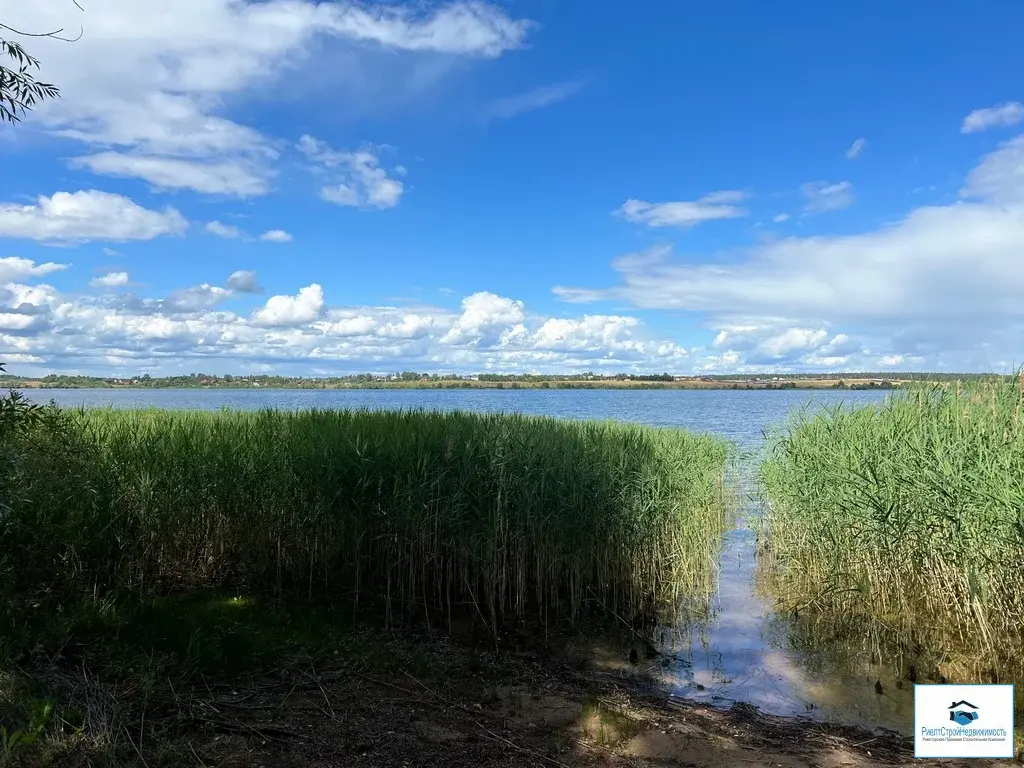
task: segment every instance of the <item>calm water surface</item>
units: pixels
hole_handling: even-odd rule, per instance
[[[841,663],[826,650],[793,649],[786,616],[775,615],[770,601],[755,591],[754,535],[743,520],[726,535],[720,564],[719,591],[713,603],[711,622],[674,638],[653,674],[677,695],[723,705],[742,700],[774,714],[804,716],[910,732],[913,715],[912,693],[896,689],[894,676],[885,669],[847,660]],[[886,393],[869,391],[801,390],[756,391],[694,390],[195,390],[36,390],[25,393],[38,401],[54,400],[61,405],[206,409],[308,408],[469,410],[479,412],[515,412],[574,419],[608,419],[717,434],[735,443],[741,455],[736,477],[744,496],[744,511],[757,514],[756,502],[750,498],[754,460],[764,443],[763,433],[785,423],[790,413],[802,407],[816,409],[841,403],[856,406],[882,401]],[[874,680],[881,679],[887,692],[881,697],[874,692]]]
[[[574,419],[611,419],[667,427],[679,427],[722,435],[745,449],[759,447],[764,429],[784,419],[789,411],[811,402],[818,404],[879,402],[884,394],[870,391],[798,390],[550,390],[531,389],[395,390],[302,390],[196,389],[52,390],[27,390],[24,394],[42,403],[51,399],[62,405],[111,406],[121,408],[176,408],[180,409],[337,408],[467,410],[481,412],[516,412]]]

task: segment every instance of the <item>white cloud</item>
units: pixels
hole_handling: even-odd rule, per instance
[[[591,289],[562,286],[558,285],[552,289],[553,294],[563,301],[571,303],[589,303],[599,301],[606,299],[609,295],[609,291]]]
[[[388,338],[405,339],[414,339],[421,338],[427,335],[434,325],[434,318],[428,315],[409,313],[403,314],[400,320],[378,325],[375,330],[376,335]]]
[[[792,326],[783,321],[766,319],[759,319],[746,323],[714,323],[719,330],[711,346],[717,349],[724,348],[734,356],[733,361],[742,360],[745,365],[775,367],[789,363],[796,359],[809,360],[812,356],[837,355],[856,351],[859,347],[850,343],[849,337],[840,333],[830,339],[827,329]]]
[[[0,283],[13,282],[35,277],[41,277],[51,273],[67,269],[71,265],[51,262],[47,262],[40,264],[28,259],[17,257],[0,258]]]
[[[237,227],[231,225],[227,225],[215,220],[206,224],[205,229],[208,232],[219,237],[227,239],[240,239],[245,237],[245,233]]]
[[[283,243],[292,242],[293,236],[284,230],[276,229],[267,231],[260,235],[259,240],[269,242]]]
[[[333,337],[351,337],[356,336],[363,337],[371,335],[376,331],[381,320],[365,311],[347,311],[342,310],[333,312],[331,319],[320,323],[316,327],[326,335]]]
[[[848,181],[843,181],[836,183],[831,183],[824,181],[815,181],[802,184],[800,190],[805,199],[804,213],[821,213],[839,210],[849,207],[853,202],[854,198],[852,184]]]
[[[677,364],[688,355],[687,350],[673,342],[660,340],[649,340],[636,336],[642,325],[637,318],[625,316],[586,315],[579,319],[555,318],[548,319],[531,335],[524,326],[519,326],[514,341],[506,341],[520,346],[548,352],[582,354],[589,356],[604,354],[621,362],[631,360],[654,366],[661,365]]]
[[[1015,138],[981,159],[969,175],[963,194],[972,201],[916,208],[894,223],[858,234],[785,238],[728,254],[728,258],[675,259],[667,246],[618,258],[613,264],[622,282],[612,289],[557,287],[555,295],[573,302],[609,300],[644,308],[706,313],[708,325],[719,330],[719,348],[740,354],[738,365],[782,360],[797,365],[840,363],[869,368],[885,355],[903,355],[901,366],[924,360],[931,367],[953,366],[961,370],[990,370],[1001,360],[1017,359],[1024,328],[1024,259],[1024,137]]]
[[[527,317],[521,301],[483,292],[467,297],[459,315],[434,307],[326,307],[321,289],[314,283],[293,296],[276,296],[249,318],[217,306],[235,290],[237,272],[223,289],[207,284],[173,292],[165,299],[139,299],[129,296],[65,296],[48,286],[9,285],[0,292],[0,357],[42,373],[61,369],[110,374],[116,371],[187,372],[196,370],[223,372],[290,370],[308,375],[311,361],[319,372],[418,370],[614,370],[677,370],[688,361],[687,351],[670,340],[652,338],[636,318],[614,315],[588,315],[581,318]]]
[[[427,18],[417,17],[412,10],[398,7],[377,7],[371,12],[354,4],[339,4],[338,12],[330,21],[332,31],[356,40],[368,41],[401,50],[422,51],[495,57],[508,50],[520,47],[533,24],[527,21],[512,21],[497,7],[478,2],[457,2],[437,10]]]
[[[746,193],[739,191],[722,191],[711,193],[693,202],[674,202],[652,203],[635,199],[628,199],[616,212],[631,222],[645,224],[652,227],[663,227],[667,226],[687,228],[706,221],[736,218],[746,216],[748,212],[737,205],[746,198]]]
[[[0,203],[0,237],[22,238],[42,241],[81,242],[96,240],[118,241],[147,240],[163,235],[182,235],[189,225],[177,210],[168,206],[161,211],[147,209],[120,195],[94,190],[72,192],[57,192],[50,197],[40,196],[34,205],[20,205],[12,203]]]
[[[281,326],[298,326],[308,324],[319,318],[325,307],[323,291],[319,284],[314,283],[302,288],[296,296],[277,295],[268,299],[265,306],[255,312],[253,318],[256,325],[276,327]]]
[[[242,293],[257,293],[263,290],[258,284],[256,271],[248,270],[239,270],[232,273],[227,279],[226,286],[231,290]]]
[[[757,347],[767,356],[778,359],[783,359],[789,356],[795,351],[816,350],[828,339],[828,332],[823,329],[789,328],[760,342]]]
[[[90,285],[94,287],[119,287],[127,285],[129,281],[129,277],[128,272],[111,272],[90,280]]]
[[[963,121],[961,132],[965,134],[983,131],[995,127],[1006,127],[1018,124],[1024,119],[1024,104],[1017,102],[1007,102],[992,107],[974,110]]]
[[[379,157],[368,148],[353,152],[340,152],[332,150],[327,144],[308,135],[302,135],[298,148],[316,167],[320,173],[340,183],[326,185],[321,188],[320,195],[324,200],[344,206],[385,209],[396,206],[405,190],[402,182],[389,176],[380,165]]]
[[[69,162],[72,167],[84,167],[96,174],[143,179],[159,190],[189,189],[203,194],[221,194],[242,197],[260,196],[268,191],[268,171],[252,164],[248,165],[239,160],[218,162],[207,160],[201,161],[153,155],[129,154],[109,151],[102,153],[75,158]]]
[[[61,136],[104,150],[77,161],[99,173],[143,178],[158,188],[244,196],[266,193],[277,141],[228,117],[228,112],[247,96],[257,95],[275,105],[283,83],[295,99],[311,79],[329,84],[337,104],[356,104],[433,79],[423,77],[424,70],[447,71],[454,56],[493,58],[523,45],[533,23],[511,17],[497,5],[459,0],[435,7],[382,5],[343,0],[323,4],[309,0],[268,0],[259,3],[234,0],[181,0],[172,7],[153,1],[93,0],[84,14],[71,3],[19,3],[5,11],[5,24],[29,30],[86,29],[74,46],[45,38],[34,39],[32,52],[44,63],[39,78],[61,85],[61,98],[39,105],[29,119]],[[400,56],[409,62],[397,70],[391,63]]]
[[[523,302],[511,300],[486,291],[481,291],[466,297],[462,302],[462,312],[448,331],[441,339],[443,344],[465,345],[493,344],[503,330],[522,321],[525,317]]]
[[[172,291],[163,303],[162,308],[174,312],[193,313],[211,309],[231,296],[231,291],[225,288],[205,283],[188,288]]]
[[[784,223],[790,219],[790,215],[787,213],[781,213],[776,215],[772,219],[774,223]]]
[[[867,140],[862,137],[855,140],[847,150],[845,155],[848,160],[855,160],[860,156],[867,145]]]
[[[495,100],[488,109],[487,116],[496,119],[507,119],[560,102],[572,96],[585,86],[587,82],[580,80],[575,80],[539,87],[524,93]]]
[[[1000,145],[997,149],[986,156],[970,173],[960,193],[962,197],[987,200],[996,203],[1011,203],[1024,201],[1024,134]]]

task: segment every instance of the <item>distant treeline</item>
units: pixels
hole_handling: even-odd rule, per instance
[[[201,373],[174,376],[154,377],[148,374],[128,377],[106,377],[54,374],[39,378],[0,375],[0,386],[39,386],[51,388],[105,388],[124,387],[147,388],[241,388],[256,387],[294,389],[314,389],[350,387],[369,388],[430,383],[440,386],[473,386],[475,382],[501,386],[505,384],[542,385],[548,382],[569,386],[577,382],[587,385],[620,382],[637,382],[642,388],[645,383],[658,387],[669,381],[716,382],[735,385],[742,382],[764,385],[774,381],[774,388],[789,388],[799,381],[836,381],[834,386],[852,388],[889,387],[893,381],[995,381],[1013,378],[1006,375],[970,373],[912,372],[776,373],[683,376],[668,374],[598,374],[591,372],[567,374],[536,374],[486,373],[477,375],[443,374],[405,371],[392,374],[375,374],[363,373],[331,377],[299,377],[260,375],[217,375]]]
[[[656,374],[621,374],[603,375],[590,372],[575,374],[481,374],[476,378],[480,381],[491,382],[531,382],[554,381],[632,381],[669,382],[674,381],[676,377],[668,373]]]
[[[847,372],[825,373],[771,373],[759,375],[761,380],[768,378],[788,381],[793,380],[846,380],[869,379],[897,381],[932,381],[936,382],[961,380],[966,381],[1003,381],[1013,379],[1016,375],[985,373],[927,372]],[[703,376],[699,377],[704,380],[723,381],[748,381],[759,377],[755,374],[745,373]]]

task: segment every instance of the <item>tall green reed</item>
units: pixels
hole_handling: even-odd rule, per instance
[[[883,405],[797,415],[786,434],[777,436],[761,473],[768,506],[760,531],[769,555],[773,587],[795,603],[847,616],[859,616],[901,639],[912,654],[929,649],[967,679],[1024,679],[1024,451],[1024,390],[1020,381],[1009,379],[996,384],[921,388],[888,398]]]
[[[144,592],[216,586],[307,596],[349,596],[355,602],[369,598],[389,614],[429,608],[434,616],[472,612],[493,627],[508,617],[558,618],[576,616],[590,591],[615,610],[630,611],[657,598],[709,590],[716,543],[724,525],[722,477],[727,447],[714,438],[610,423],[567,422],[516,415],[417,412],[271,411],[186,412],[84,410],[57,412],[25,442],[18,489],[0,534],[9,543],[7,561],[21,590],[41,587]]]

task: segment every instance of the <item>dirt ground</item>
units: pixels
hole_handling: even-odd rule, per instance
[[[286,676],[257,681],[243,689],[211,688],[178,705],[177,716],[190,724],[173,743],[161,745],[162,763],[229,768],[325,768],[329,766],[433,766],[456,768],[495,766],[695,766],[710,768],[757,766],[837,768],[841,766],[986,766],[1009,761],[967,760],[914,760],[910,741],[896,734],[768,716],[751,707],[716,709],[660,694],[628,676],[587,669],[571,661],[505,653],[478,653],[446,645],[430,661],[433,671],[420,677],[410,671],[381,675],[348,668],[291,670]],[[151,750],[142,745],[140,756]]]

